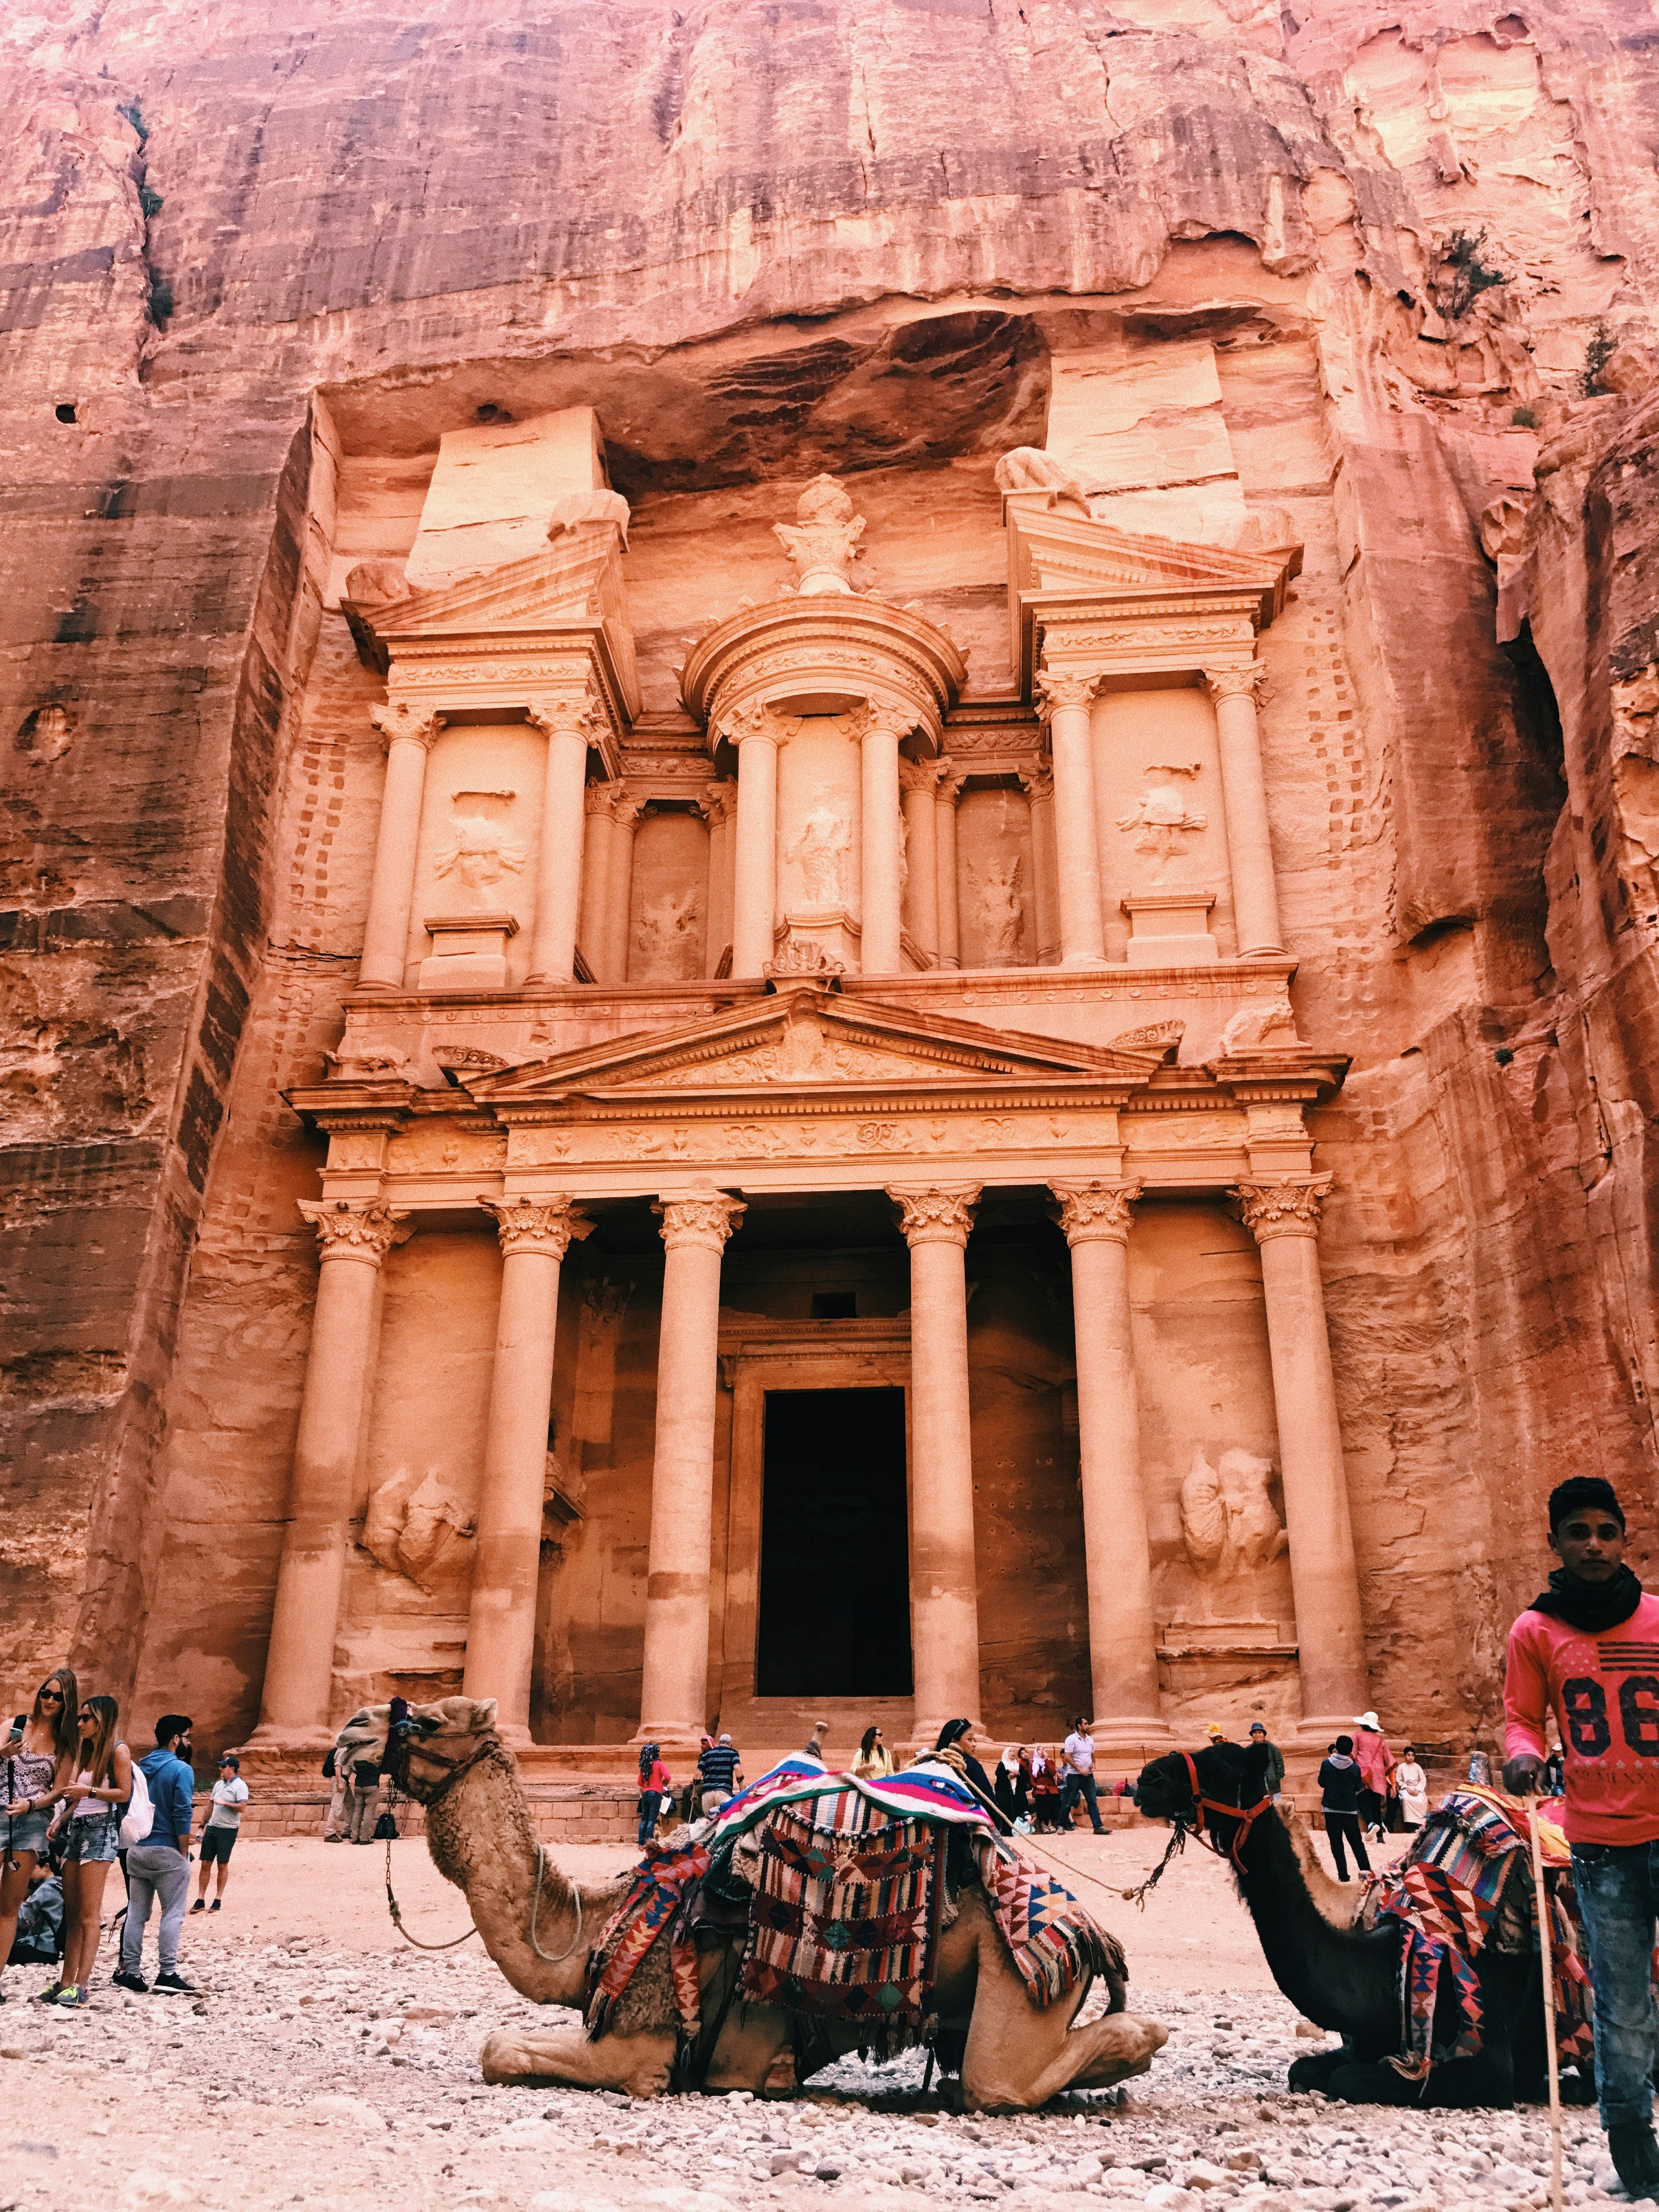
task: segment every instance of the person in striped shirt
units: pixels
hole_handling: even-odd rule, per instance
[[[702,1811],[706,1817],[720,1808],[732,1795],[740,1778],[740,1754],[734,1747],[730,1734],[721,1734],[716,1742],[705,1748],[699,1756],[698,1770],[702,1783]]]

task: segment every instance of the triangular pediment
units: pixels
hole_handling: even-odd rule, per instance
[[[757,1104],[766,1094],[915,1091],[945,1098],[953,1091],[1100,1083],[1122,1091],[1148,1083],[1164,1058],[1160,1049],[1128,1050],[988,1030],[981,1024],[917,1012],[908,1007],[841,994],[814,983],[793,987],[684,1026],[580,1049],[548,1060],[463,1079],[474,1097],[497,1109],[591,1098],[612,1101],[738,1093]]]
[[[1011,582],[1017,592],[1099,596],[1252,594],[1259,600],[1261,623],[1265,627],[1282,607],[1287,583],[1301,568],[1299,545],[1261,551],[1242,551],[1127,532],[1105,523],[1055,513],[1010,514]]]

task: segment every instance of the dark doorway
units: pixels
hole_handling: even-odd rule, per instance
[[[763,1515],[757,1665],[757,1695],[800,1698],[904,1697],[912,1692],[908,1553],[907,1475],[904,1392],[897,1389],[767,1392],[765,1404]]]

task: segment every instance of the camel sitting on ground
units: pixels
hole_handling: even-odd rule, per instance
[[[1289,2087],[1359,2104],[1471,2108],[1538,2100],[1546,2094],[1547,2062],[1539,1963],[1528,1943],[1515,1952],[1490,1941],[1475,1957],[1482,2011],[1482,2048],[1474,2055],[1436,2063],[1425,2081],[1412,2081],[1385,2062],[1402,2047],[1399,1923],[1389,1920],[1369,1930],[1356,1919],[1358,1899],[1320,1866],[1305,1829],[1268,1802],[1249,1825],[1233,1861],[1237,1881],[1277,1986],[1304,2017],[1344,2038],[1340,2049],[1298,2058],[1289,2069]],[[1191,1754],[1191,1768],[1209,1805],[1202,1825],[1218,1847],[1231,1852],[1244,1826],[1243,1810],[1263,1803],[1266,1751],[1223,1743]],[[1178,1753],[1150,1762],[1139,1777],[1139,1808],[1148,1816],[1194,1826],[1194,1795],[1188,1758]],[[1516,1853],[1498,1918],[1525,1929],[1531,1877],[1526,1853]],[[1433,2029],[1436,2046],[1449,2045],[1456,2031],[1451,1976],[1442,1974]],[[1575,2087],[1564,2080],[1563,2096],[1574,2097]]]
[[[428,1844],[438,1870],[462,1890],[489,1953],[515,1989],[535,2002],[581,2008],[593,1946],[631,1887],[632,1870],[595,1887],[572,1883],[536,1838],[514,1754],[495,1733],[495,1703],[455,1696],[410,1709],[409,1730],[382,1753],[400,1787],[426,1808]],[[968,2110],[1031,2111],[1066,2089],[1104,2087],[1147,2070],[1168,2030],[1124,2009],[1127,1986],[1120,1950],[1107,1936],[1109,2013],[1079,2025],[1090,1976],[1044,2010],[1031,2002],[981,1888],[963,1887],[955,1919],[938,1937],[933,1997],[943,2048],[961,2047],[962,2101]],[[680,2039],[664,1930],[642,1961],[597,2040],[581,2026],[501,2027],[488,2038],[482,2054],[483,2075],[490,2082],[556,2082],[655,2097],[670,2088]],[[737,1987],[744,1939],[738,1935],[698,1944],[703,2019],[717,2023],[701,2084],[705,2090],[785,2094],[796,2086],[796,2020],[787,2010],[742,1999]],[[814,2018],[807,2073],[869,2042],[870,2027]],[[391,1709],[377,1705],[362,1713],[386,1746]]]

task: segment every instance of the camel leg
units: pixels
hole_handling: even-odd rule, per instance
[[[790,2015],[779,2008],[763,2004],[738,2004],[721,2027],[703,2084],[707,2094],[746,2090],[757,2094],[793,2094],[795,2085],[793,2060],[793,2029]]]
[[[1034,2110],[1072,2087],[1103,2087],[1148,2070],[1153,2055],[1168,2039],[1163,2026],[1126,2012],[1109,2014],[1081,2027],[1072,2025],[1087,1992],[1085,1985],[1046,2011],[1034,2007],[1002,1943],[981,1942],[979,1975],[962,2075],[964,2106],[969,2110],[996,2112]]]
[[[580,2026],[556,2030],[515,2025],[496,2030],[488,2038],[480,2057],[483,2079],[490,2084],[554,2082],[570,2087],[613,2089],[640,2099],[659,2096],[667,2089],[678,2039],[672,2030],[591,2039]]]

